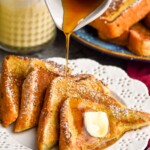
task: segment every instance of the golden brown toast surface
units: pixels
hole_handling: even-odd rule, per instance
[[[19,103],[21,88],[22,83],[25,78],[25,71],[30,59],[22,57],[11,56],[7,56],[4,60],[2,66],[2,98],[1,102],[2,110],[1,108],[2,118],[2,123],[5,127],[12,123],[17,119],[19,110]]]
[[[19,115],[16,122],[14,130],[16,132],[20,132],[36,126],[38,122],[39,116],[43,102],[44,96],[46,89],[50,83],[54,78],[58,76],[58,74],[54,74],[54,73],[41,68],[36,68],[36,69],[29,73],[24,81],[23,85],[22,85],[21,104],[20,106]]]
[[[136,23],[147,15],[150,10],[150,1],[148,0],[114,0],[110,6],[110,7],[102,16],[90,23],[91,26],[95,28],[100,32],[103,37],[107,37],[109,39],[118,37],[131,27],[132,25]]]
[[[124,46],[128,47],[129,50],[138,55],[143,56],[150,56],[150,29],[145,27],[142,23],[138,23],[136,24],[129,29],[129,30],[124,32],[121,36],[116,38],[110,39],[107,38],[102,36],[100,31],[99,33],[98,31],[98,34],[99,38],[105,41],[109,41],[108,42]]]
[[[128,44],[129,30],[125,31],[123,31],[125,32],[118,37],[110,39],[111,38],[104,37],[106,36],[101,35],[101,32],[98,32],[98,34],[99,38],[105,41],[109,41],[108,42],[120,45],[125,46]]]
[[[129,34],[128,46],[129,50],[130,50],[134,53],[141,56],[150,56],[150,30],[142,25],[142,24],[139,23],[135,25],[130,29]]]
[[[100,101],[105,104],[108,105],[111,103],[118,106],[118,107],[122,107],[122,105],[111,98],[107,101],[104,99],[108,96],[103,94],[108,94],[109,92],[108,88],[99,81],[96,79],[91,75],[76,75],[78,76],[63,77],[59,77],[53,80],[50,87],[47,90],[46,95],[41,113],[39,122],[38,127],[37,141],[38,147],[39,150],[44,150],[52,148],[58,141],[59,135],[59,112],[61,105],[66,98],[70,97],[74,97],[89,98],[94,101]],[[46,134],[49,133],[51,134]]]
[[[57,74],[64,75],[65,75],[64,65],[59,65],[51,61],[46,61],[33,58],[22,57],[10,55],[5,58],[2,65],[2,98],[1,102],[2,108],[2,125],[5,127],[12,123],[16,120],[18,116],[21,93],[21,90],[22,84],[28,73],[34,69],[35,68],[42,68],[46,70],[51,71]]]
[[[125,108],[118,107],[112,104],[108,106],[105,105],[101,103],[97,103],[79,98],[71,98],[67,100],[66,100],[63,105],[61,109],[60,116],[60,134],[59,149],[62,150],[74,150],[89,149],[100,150],[107,147],[111,144],[112,144],[122,136],[126,131],[137,129],[145,126],[150,125],[150,114],[142,112],[132,110]],[[85,112],[99,112],[97,111],[101,111],[106,113],[109,121],[109,129],[107,133],[104,137],[99,138],[91,136],[86,129],[84,123],[84,119],[83,117]]]
[[[37,68],[42,68],[46,70],[50,71],[56,74],[58,74],[64,76],[65,74],[65,67],[64,65],[60,65],[52,61],[48,60],[36,59],[35,58],[31,60],[26,70],[26,74],[27,74],[32,71],[36,68],[39,67]],[[72,73],[71,72],[71,70],[69,67],[68,69],[68,74]]]
[[[129,9],[129,7],[133,7],[131,6],[137,2],[137,0],[113,0],[110,5],[109,7],[104,13],[104,14],[100,17],[110,22],[114,21],[116,18],[120,16],[120,13],[121,15],[124,11]]]

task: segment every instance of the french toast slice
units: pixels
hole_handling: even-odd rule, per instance
[[[26,75],[35,69],[36,67],[45,69],[46,70],[50,71],[56,74],[58,74],[62,76],[66,75],[65,74],[65,66],[63,65],[58,64],[50,60],[35,59],[31,59],[31,60],[28,66],[27,67],[26,71]],[[72,70],[68,67],[67,74],[71,74]]]
[[[103,104],[104,102],[107,106],[111,103],[118,106],[119,107],[123,107],[123,105],[111,98],[107,101],[105,100],[110,91],[102,82],[96,79],[91,75],[86,75],[82,75],[63,77],[58,77],[54,79],[47,90],[42,110],[41,111],[38,127],[37,137],[37,141],[38,149],[41,150],[46,150],[50,149],[58,142],[59,136],[59,112],[61,105],[66,98],[70,97],[74,97],[89,98],[94,101],[99,101],[99,98],[100,99]]]
[[[148,0],[113,0],[110,6],[103,15],[98,18],[91,23],[90,24],[90,25],[99,31],[103,37],[108,37],[106,38],[110,39],[118,37],[131,27],[133,25],[146,16],[150,10],[150,1]]]
[[[43,102],[44,96],[46,89],[53,79],[59,75],[41,68],[36,68],[31,72],[29,73],[23,83],[22,88],[21,101],[19,113],[17,120],[14,127],[14,132],[20,132],[31,128],[36,126],[38,122],[39,116]]]
[[[102,35],[101,32],[98,32],[98,37],[103,40],[108,42],[120,45],[125,46],[129,43],[128,42],[129,30],[125,30],[127,31],[123,31],[125,32],[118,37],[110,39],[112,38],[108,38]]]
[[[107,106],[101,103],[97,103],[90,101],[92,100],[87,100],[79,98],[68,98],[63,104],[60,113],[60,132],[59,149],[62,150],[78,150],[85,149],[102,150],[102,149],[107,147],[112,144],[120,138],[125,132],[143,127],[150,125],[150,114],[143,112],[132,110],[125,108],[121,108],[111,104]],[[105,112],[108,118],[108,129],[106,133],[106,134],[101,137],[99,137],[89,134],[89,132],[86,127],[84,115],[87,112]],[[94,130],[94,126],[92,126],[92,130]],[[91,121],[90,117],[88,121],[90,122]],[[103,123],[102,121],[101,124]]]
[[[10,56],[6,56],[2,64],[2,94],[1,105],[2,123],[3,126],[6,127],[17,119],[19,110],[19,100],[20,98],[21,88],[23,81],[25,78],[25,71],[27,67],[30,60],[29,58],[24,57]]]
[[[150,11],[143,20],[145,26],[149,28],[150,30]]]
[[[65,70],[62,68],[66,68],[62,65],[58,65],[55,63],[51,61],[47,61],[34,58],[29,59],[31,58],[17,56],[9,55],[4,60],[2,66],[2,98],[1,103],[2,107],[1,111],[2,115],[2,124],[5,128],[6,127],[12,123],[17,119],[19,111],[19,107],[21,95],[21,90],[22,84],[28,73],[33,70],[33,68],[39,67],[53,72],[61,75],[64,74],[65,76]]]
[[[127,45],[129,50],[138,55],[143,56],[150,56],[150,30],[143,25],[139,23],[135,25],[130,29],[129,34],[128,45]]]

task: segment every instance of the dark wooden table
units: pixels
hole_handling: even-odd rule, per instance
[[[100,63],[106,65],[111,65],[120,67],[125,70],[128,61],[126,60],[120,59],[115,57],[109,56],[100,52],[98,52],[92,49],[87,46],[83,45],[77,41],[73,38],[71,38],[70,49],[70,53],[69,57],[70,59],[83,58],[89,58],[95,60]],[[32,54],[22,55],[25,56],[40,58],[44,58],[45,59],[51,57],[61,57],[65,58],[65,39],[64,34],[60,31],[58,29],[56,38],[52,45],[45,50],[37,52],[36,52]],[[11,54],[11,53],[0,50],[0,64],[5,56]],[[18,55],[20,55],[19,53]]]

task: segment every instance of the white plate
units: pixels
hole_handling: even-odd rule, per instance
[[[116,97],[118,94],[120,100],[128,106],[128,108],[132,108],[138,110],[144,111],[150,113],[150,98],[148,94],[148,91],[145,85],[139,81],[129,78],[126,73],[122,70],[116,67],[110,66],[104,66],[92,60],[86,59],[78,59],[76,60],[70,60],[69,62],[69,66],[74,70],[72,74],[81,73],[88,73],[93,74],[99,79],[108,84],[109,88],[113,91],[115,91],[111,93]],[[0,150],[29,150],[33,149],[33,150],[37,149],[36,146],[36,129],[32,129],[28,131],[22,132],[24,133],[14,134],[12,131],[12,126],[8,127],[9,128],[4,128],[0,125]],[[147,144],[150,137],[150,125],[149,127],[145,127],[141,129],[136,130],[125,133],[117,142],[108,148],[106,149],[109,150],[144,150]],[[65,64],[65,59],[61,58],[51,58],[51,60],[53,60],[61,64]]]

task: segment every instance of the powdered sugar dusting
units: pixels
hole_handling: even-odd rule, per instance
[[[111,110],[112,114],[115,118],[120,119],[123,117],[126,117],[127,119],[128,113],[128,109],[126,108],[117,107],[113,105],[109,105],[109,109]]]
[[[33,104],[29,101],[32,100],[33,102],[36,97],[37,96],[33,93],[37,93],[38,87],[38,75],[36,71],[34,71],[32,72],[27,76],[29,77],[25,79],[22,89],[23,92],[22,95],[23,100],[21,101],[25,102],[23,104],[24,106],[22,107],[24,107],[22,112],[23,114],[27,114],[31,113],[30,109],[33,109]],[[32,86],[31,85],[30,87],[31,83],[33,83]],[[31,105],[31,106],[29,105],[30,103]]]
[[[67,121],[68,116],[66,115],[69,113],[65,112],[69,110],[67,108],[69,104],[69,101],[67,100],[66,99],[62,107],[61,108],[60,113],[61,111],[61,120],[60,124],[62,135],[64,136],[65,140],[65,142],[69,143],[70,141],[71,136],[71,132],[69,130],[69,125]]]
[[[109,7],[103,15],[103,16],[101,17],[106,16],[110,14],[118,9],[119,9],[120,5],[121,5],[127,1],[128,0],[113,0]]]
[[[53,61],[49,60],[46,60],[46,68],[49,69],[51,70],[49,71],[53,71],[55,73],[59,74],[63,76],[65,75],[65,66],[63,65],[58,64]],[[71,69],[69,67],[68,69],[68,73],[70,74],[71,73]]]
[[[5,88],[6,86],[5,90],[7,91],[5,91],[10,97],[10,101],[11,99],[11,98],[15,98],[15,92],[13,86],[14,88],[14,79],[17,83],[17,79],[15,79],[11,76],[7,76],[7,78],[5,82]]]
[[[109,18],[109,15],[113,14],[111,15],[115,14],[115,12],[119,10],[122,6],[123,5],[125,4],[123,3],[128,3],[127,0],[113,0],[111,4],[110,5],[110,6],[106,11],[101,17],[102,20],[104,18],[105,20],[105,16],[108,16]],[[132,4],[127,7],[124,8],[126,9],[124,9],[119,13],[121,14],[127,11],[128,9],[133,7],[138,4],[141,0],[136,0],[136,1],[132,3]],[[107,21],[104,22],[107,23]]]

